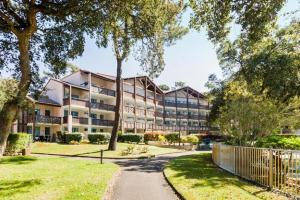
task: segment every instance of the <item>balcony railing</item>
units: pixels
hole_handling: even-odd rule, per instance
[[[165,117],[168,118],[176,118],[177,117],[176,113],[165,113]]]
[[[165,106],[174,107],[176,107],[176,103],[174,102],[165,102]]]
[[[101,103],[90,103],[91,107],[91,108],[110,111],[115,111],[115,107],[116,106],[107,104]]]
[[[148,110],[147,112],[147,116],[154,117],[155,116],[155,112],[153,111]]]
[[[124,106],[124,111],[127,113],[132,113],[133,115],[134,111],[134,107],[128,106]]]
[[[105,126],[113,126],[114,125],[114,121],[112,120],[108,120],[96,119],[92,119],[92,125]]]
[[[158,117],[159,117],[163,118],[164,114],[163,116],[163,112],[155,112],[155,116]]]
[[[72,97],[71,102],[71,104],[74,105],[76,105],[84,107],[88,107],[89,103],[88,101],[79,99],[73,99]],[[63,105],[70,105],[70,101],[69,98],[67,98],[63,100]]]
[[[35,118],[35,122],[37,123],[41,123],[56,124],[61,124],[61,117],[51,116],[40,115],[36,115]],[[29,118],[28,116],[28,123],[32,123],[34,122],[32,114]]]
[[[92,87],[92,91],[97,93],[102,94],[109,96],[113,96],[114,97],[116,96],[116,92],[113,90],[101,87],[93,86]]]
[[[145,114],[145,110],[141,109],[137,109],[136,107],[136,114],[139,115],[144,116]]]

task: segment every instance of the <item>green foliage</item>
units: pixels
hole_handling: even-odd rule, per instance
[[[121,151],[121,155],[124,156],[133,154],[135,146],[133,145],[129,145],[127,148]]]
[[[169,133],[171,134],[167,134],[166,133],[165,138],[168,143],[172,144],[179,141],[179,134],[177,133]]]
[[[16,96],[18,89],[18,82],[16,80],[12,79],[2,79],[1,77],[0,82],[0,109],[1,111],[4,104],[4,103],[12,99]]]
[[[300,137],[290,137],[279,135],[269,135],[271,136],[262,137],[257,140],[255,144],[256,147],[272,148],[279,149],[285,149],[300,150]]]
[[[165,91],[169,91],[170,89],[170,87],[169,86],[165,84],[162,84],[158,86],[161,90]]]
[[[166,142],[166,139],[164,135],[159,135],[158,137],[158,141],[161,142]]]
[[[159,135],[161,134],[157,133],[145,133],[144,136],[144,141],[147,145],[148,141],[158,141]]]
[[[199,138],[197,136],[193,135],[190,135],[186,136],[186,141],[191,144],[195,144],[194,145],[199,143]]]
[[[8,155],[15,155],[19,153],[24,149],[30,146],[31,141],[31,137],[29,134],[25,133],[17,133],[13,134],[9,134],[7,141],[7,144],[5,154]]]
[[[82,138],[82,134],[80,133],[67,133],[63,135],[63,136],[65,143],[69,144],[72,142],[70,141],[75,141],[79,143],[81,142]]]
[[[95,143],[99,144],[102,143],[100,144],[107,143],[109,141],[110,137],[110,133],[98,132],[100,133],[96,133],[88,134],[88,139],[90,142],[91,143]]]
[[[132,134],[126,133],[128,134],[124,134],[117,139],[121,142],[141,143],[144,142],[144,135],[142,134]]]
[[[285,0],[265,1],[253,1],[243,0],[239,1],[229,0],[190,0],[190,5],[193,11],[192,17],[190,21],[190,26],[198,30],[202,28],[206,28],[208,35],[209,39],[216,43],[224,41],[230,34],[232,25],[230,23],[241,25],[241,36],[250,41],[256,41],[263,37],[269,30],[269,26],[274,24],[277,15],[281,8],[284,6]]]

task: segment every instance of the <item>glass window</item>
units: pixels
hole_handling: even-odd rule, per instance
[[[97,114],[93,113],[91,113],[91,117],[92,119],[96,119],[97,118]]]
[[[72,99],[79,99],[79,95],[72,95]]]
[[[77,128],[72,128],[72,132],[79,132],[79,129]]]
[[[91,102],[93,103],[97,103],[97,99],[91,98]]]
[[[64,110],[64,116],[68,116],[68,110]]]
[[[45,110],[45,116],[51,116],[51,111],[49,110]]]
[[[78,112],[76,111],[71,111],[71,115],[74,117],[78,117]]]
[[[50,136],[50,127],[45,127],[45,136]]]
[[[100,129],[100,132],[104,132],[104,130],[102,129]]]
[[[95,133],[97,132],[97,129],[96,128],[92,128],[92,132]]]
[[[35,136],[40,136],[40,127],[35,127]]]
[[[103,120],[104,119],[104,115],[100,115],[100,119]]]

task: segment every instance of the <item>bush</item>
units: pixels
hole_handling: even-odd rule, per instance
[[[158,141],[159,135],[158,133],[145,133],[144,136],[144,142],[147,143],[149,142],[147,141]]]
[[[179,134],[175,133],[170,133],[172,134],[166,134],[165,137],[168,143],[171,144],[172,144],[179,141]]]
[[[129,133],[121,135],[118,139],[120,142],[129,142],[136,143],[140,143],[144,141],[144,135],[142,134],[130,134]]]
[[[186,138],[187,143],[193,144],[197,144],[199,142],[199,138],[197,136],[193,135],[188,135]]]
[[[257,140],[255,144],[256,147],[273,148],[285,149],[300,150],[300,137],[287,137],[279,135],[272,135],[268,136],[262,137]]]
[[[107,143],[109,140],[111,136],[111,134],[110,133],[100,132],[98,133],[88,134],[88,139],[90,142],[91,143],[96,143],[98,144],[103,143]]]
[[[161,142],[166,142],[166,140],[165,136],[161,135],[158,136],[158,141]]]
[[[21,152],[23,148],[24,149],[27,148],[30,146],[31,142],[32,139],[30,134],[24,133],[17,133],[13,134],[9,134],[7,141],[7,144],[5,154],[8,155],[15,155]]]
[[[70,144],[71,141],[77,141],[79,144],[82,139],[82,134],[80,133],[65,133],[67,134],[63,134],[63,141],[64,139],[65,143]]]

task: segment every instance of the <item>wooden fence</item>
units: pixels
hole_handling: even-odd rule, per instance
[[[236,175],[264,186],[269,187],[274,190],[278,190],[297,198],[300,198],[300,151],[290,150],[272,149],[262,148],[246,147],[226,145],[219,143],[215,143],[213,146],[213,150],[212,157],[215,164],[224,169]]]

